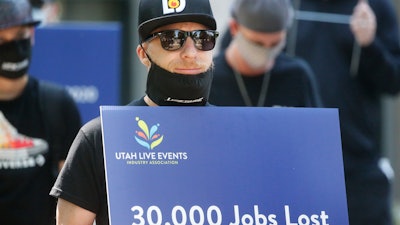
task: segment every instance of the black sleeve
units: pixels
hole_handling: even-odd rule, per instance
[[[63,168],[60,173],[50,193],[53,196],[57,198],[61,198],[97,214],[107,209],[107,200],[105,182],[105,176],[103,155],[100,119],[96,118],[82,127],[72,145]]]
[[[47,138],[51,146],[53,164],[56,175],[58,172],[58,162],[65,159],[69,149],[78,131],[82,124],[80,114],[77,105],[64,86],[54,83],[42,80],[39,80],[39,102],[41,111],[45,118],[46,134]]]
[[[62,118],[58,126],[64,131],[61,145],[58,151],[58,160],[62,160],[66,159],[67,154],[70,147],[73,141],[82,125],[80,113],[78,107],[73,99],[65,89],[62,99],[63,105],[62,103],[60,111]]]

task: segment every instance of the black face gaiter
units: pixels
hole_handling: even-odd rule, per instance
[[[207,104],[212,80],[212,68],[205,72],[197,75],[188,75],[172,73],[160,67],[153,62],[149,71],[147,81],[147,88],[146,93],[153,102],[160,106],[203,106]]]
[[[24,39],[13,41],[0,45],[0,76],[2,76],[11,79],[15,79],[19,78],[23,76],[27,73],[29,67],[31,55],[31,41],[28,37],[28,39]]]

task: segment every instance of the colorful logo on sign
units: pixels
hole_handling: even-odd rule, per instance
[[[156,147],[162,143],[163,139],[164,136],[157,133],[158,127],[160,126],[159,124],[151,126],[150,130],[149,127],[146,122],[142,120],[138,117],[136,117],[136,119],[138,126],[141,130],[137,130],[136,133],[135,139],[137,143],[146,148],[149,150],[153,150]]]
[[[163,0],[163,12],[164,14],[177,13],[181,12],[185,9],[186,5],[186,0]]]

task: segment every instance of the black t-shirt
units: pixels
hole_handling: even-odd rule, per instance
[[[308,64],[298,58],[289,57],[284,54],[280,54],[276,61],[272,70],[266,74],[260,74],[260,76],[242,77],[253,106],[256,106],[260,96],[261,88],[263,84],[264,76],[270,76],[268,86],[265,102],[263,106],[306,107],[321,107],[320,99],[314,75]],[[224,54],[219,54],[214,58],[215,67],[213,80],[210,95],[210,103],[217,106],[246,106],[245,102],[241,93],[232,68],[227,63]]]
[[[60,161],[66,154],[73,139],[79,129],[81,124],[79,115],[76,107],[72,99],[66,91],[61,94],[60,103],[63,107],[60,111],[61,114],[67,114],[64,120],[54,127],[62,128],[67,127],[65,138],[65,144],[59,148],[55,149],[50,138],[49,133],[54,131],[50,130],[49,120],[43,112],[44,108],[40,106],[44,104],[39,97],[39,82],[35,78],[30,77],[27,85],[21,96],[14,100],[8,101],[0,101],[0,110],[4,115],[5,119],[15,128],[14,132],[10,132],[11,127],[6,125],[4,121],[1,122],[0,131],[4,135],[8,135],[8,141],[1,137],[2,147],[0,144],[0,211],[2,216],[0,218],[0,224],[15,225],[37,224],[44,225],[48,225],[55,224],[55,201],[48,194],[55,180],[54,171],[55,166],[54,163],[59,160],[53,160],[56,154]],[[18,140],[22,140],[24,135],[28,141],[34,139],[33,145],[19,146],[8,144],[14,143]],[[62,124],[68,122],[68,127]]]
[[[75,204],[96,214],[96,225],[105,225],[109,224],[106,186],[103,151],[101,125],[101,118],[97,117],[86,124],[82,127],[72,145],[65,164],[50,193],[53,197],[61,198]],[[132,106],[147,106],[143,99],[129,103]]]

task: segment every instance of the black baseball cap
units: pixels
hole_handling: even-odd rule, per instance
[[[293,6],[289,0],[236,0],[232,2],[231,13],[233,18],[240,24],[252,30],[260,32],[276,32],[288,29],[292,23],[294,15]]]
[[[140,0],[139,5],[138,31],[141,40],[143,41],[154,30],[159,27],[169,24],[181,22],[194,22],[202,24],[213,30],[217,29],[216,21],[213,15],[211,6],[209,0]]]
[[[23,25],[34,26],[38,25],[41,22],[33,19],[32,14],[32,9],[29,0],[0,0],[0,29],[4,29],[15,26]]]

